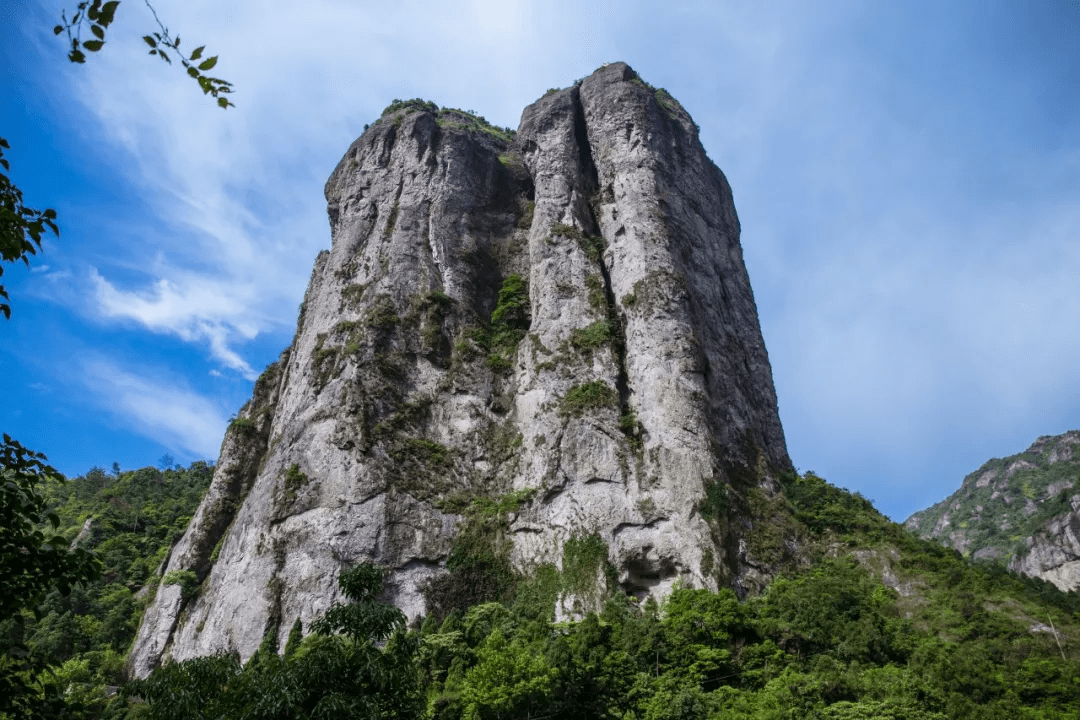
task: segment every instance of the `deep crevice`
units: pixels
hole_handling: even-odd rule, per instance
[[[585,188],[588,194],[592,194],[599,187],[598,174],[594,161],[588,137],[586,122],[584,114],[583,105],[581,101],[579,88],[575,87],[572,92],[572,100],[574,107],[574,127],[575,137],[580,155],[580,166],[585,174],[588,187]]]
[[[618,369],[616,384],[620,406],[620,416],[627,416],[632,412],[629,403],[630,391],[627,367],[625,321],[616,310],[617,306],[609,269],[601,252],[597,260],[604,285],[604,292],[607,308],[607,320],[611,324],[614,336],[612,344]],[[572,93],[572,101],[574,105],[574,133],[580,155],[579,159],[586,184],[585,190],[591,198],[600,190],[598,174],[588,136],[587,127],[579,88],[575,87]],[[590,231],[602,236],[602,232],[591,201],[588,206]]]

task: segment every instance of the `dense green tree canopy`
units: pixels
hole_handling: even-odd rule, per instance
[[[62,536],[48,536],[43,528],[51,527],[54,531],[59,525],[58,515],[47,510],[42,485],[49,479],[62,477],[55,469],[45,463],[45,456],[27,449],[4,433],[0,454],[0,586],[0,621],[7,620],[23,608],[29,607],[54,586],[63,595],[68,595],[75,584],[95,580],[101,573],[100,561],[82,548],[68,549],[69,542]]]

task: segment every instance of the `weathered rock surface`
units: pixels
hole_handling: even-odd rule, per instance
[[[1011,570],[1047,580],[1066,592],[1080,586],[1080,494],[1075,494],[1080,487],[1080,431],[1073,430],[1061,435],[1041,437],[1024,452],[1007,458],[991,460],[965,478],[960,489],[945,500],[913,515],[904,524],[924,538],[932,538],[975,559],[1004,562]]]
[[[1010,570],[1046,580],[1067,592],[1080,587],[1080,495],[1073,495],[1071,499],[1071,511],[1051,518],[1039,531],[1025,539],[1026,552],[1017,553],[1008,565]]]
[[[225,651],[249,658],[269,629],[283,639],[298,616],[306,627],[336,599],[339,569],[367,559],[390,568],[388,596],[413,619],[425,613],[424,583],[443,576],[471,504],[479,498],[512,499],[498,543],[515,569],[526,574],[545,563],[563,569],[567,541],[589,537],[606,549],[607,577],[628,594],[665,594],[677,580],[694,587],[752,586],[764,572],[740,538],[759,520],[730,512],[747,489],[766,497],[776,493],[775,473],[790,469],[767,356],[739,243],[739,228],[729,185],[701,147],[693,120],[672,97],[648,86],[626,65],[618,62],[525,108],[515,137],[468,115],[416,102],[392,109],[352,144],[326,185],[333,246],[317,259],[293,344],[256,384],[255,395],[228,431],[212,485],[184,537],[169,555],[166,571],[193,571],[202,585],[193,599],[181,599],[178,585],[163,586],[147,611],[130,660],[132,674],[145,677],[165,656],[179,659]],[[563,597],[565,610],[581,609],[581,598]]]

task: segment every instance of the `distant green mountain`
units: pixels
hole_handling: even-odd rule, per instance
[[[1013,570],[1050,581],[1066,592],[1080,585],[1080,429],[1060,435],[1040,437],[1024,452],[1004,458],[992,459],[967,476],[958,490],[946,499],[911,516],[903,525],[925,539],[933,539],[976,560],[993,560],[1005,563]]]

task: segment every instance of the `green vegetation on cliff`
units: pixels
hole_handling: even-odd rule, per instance
[[[501,602],[485,602],[427,618],[418,629],[404,630],[394,609],[369,599],[330,612],[317,629],[341,633],[292,640],[282,656],[268,642],[245,666],[222,656],[169,665],[130,691],[142,697],[127,708],[132,718],[268,718],[349,717],[497,720],[504,718],[767,719],[796,718],[941,720],[945,718],[1074,718],[1080,710],[1080,597],[1060,593],[1048,584],[1012,576],[996,566],[972,564],[953,551],[919,539],[877,513],[868,502],[809,475],[784,477],[781,503],[800,528],[803,566],[777,579],[759,596],[742,599],[726,588],[718,592],[677,587],[663,605],[609,592],[600,611],[571,622],[555,622],[556,597],[589,575],[602,573],[608,549],[596,536],[576,539],[562,565],[574,577],[561,582],[553,566],[540,567],[532,578],[521,577]],[[514,508],[521,498],[508,496],[502,500],[470,504],[475,540],[485,534],[484,523]],[[383,628],[389,640],[381,651],[370,643],[373,628]],[[1041,623],[1052,618],[1057,634]]]
[[[905,526],[924,538],[933,539],[976,559],[1008,561],[1026,550],[1026,539],[1038,533],[1050,520],[1071,511],[1071,497],[1080,493],[1080,432],[1075,431],[1058,436],[1043,436],[1022,453],[990,460],[965,478],[960,488],[945,500],[914,514],[905,522]]]

